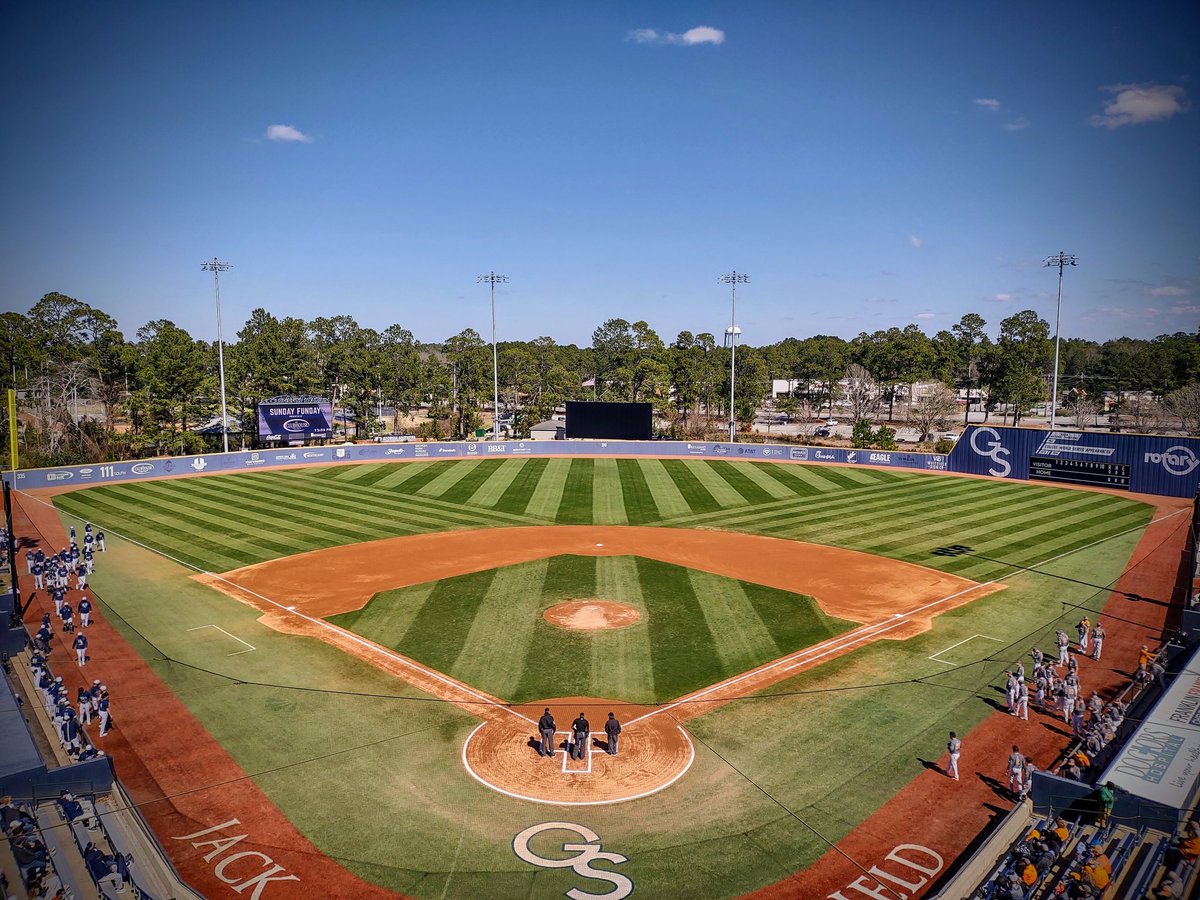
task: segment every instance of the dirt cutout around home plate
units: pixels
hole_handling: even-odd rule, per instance
[[[567,630],[594,631],[624,628],[637,623],[641,618],[640,610],[627,604],[611,601],[592,599],[563,602],[550,607],[543,612],[543,617],[548,623]]]

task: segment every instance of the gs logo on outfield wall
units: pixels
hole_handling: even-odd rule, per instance
[[[979,427],[972,432],[969,442],[971,448],[977,455],[990,458],[993,464],[988,470],[989,474],[999,477],[1008,477],[1012,471],[1012,465],[1009,461],[1010,451],[1003,446],[999,432],[989,427]]]

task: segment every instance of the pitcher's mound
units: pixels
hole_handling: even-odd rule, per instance
[[[617,602],[593,599],[572,601],[557,604],[547,609],[543,614],[543,618],[551,624],[564,629],[589,631],[622,628],[635,624],[641,617],[639,610],[632,606]]]

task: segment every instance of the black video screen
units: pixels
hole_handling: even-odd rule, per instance
[[[625,402],[602,402],[568,401],[566,407],[565,437],[569,439],[586,438],[621,440],[651,440],[653,432],[653,405],[649,403]]]

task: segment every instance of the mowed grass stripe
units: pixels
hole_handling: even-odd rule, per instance
[[[423,487],[435,479],[443,471],[441,463],[432,462],[414,475],[390,487],[389,492],[394,493],[412,495],[418,495]]]
[[[570,460],[561,499],[555,517],[556,522],[560,524],[590,524],[593,520],[593,500],[594,460],[590,458],[578,458]]]
[[[521,468],[502,495],[498,502],[494,504],[493,509],[513,514],[525,514],[535,489],[551,460],[540,458],[526,458],[519,460]]]
[[[772,637],[779,647],[787,649],[809,646],[856,628],[857,623],[826,615],[813,598],[802,595],[793,594],[758,584],[742,582],[741,586],[746,598],[762,621],[768,624]]]
[[[663,698],[682,696],[691,684],[688,674],[698,659],[711,660],[720,659],[714,637],[705,621],[703,611],[689,580],[680,578],[679,567],[636,556],[638,581],[643,592],[650,591],[655,599],[648,624],[652,668],[655,692]]]
[[[747,510],[728,513],[720,520],[720,527],[766,533],[786,532],[797,527],[838,521],[849,512],[864,509],[885,510],[891,507],[911,508],[915,501],[926,500],[931,496],[970,492],[971,487],[944,482],[933,484],[923,484],[918,482],[876,487],[776,502]]]
[[[438,498],[452,502],[462,502],[445,498],[444,494],[452,489],[462,480],[470,476],[483,460],[476,459],[464,459],[448,464],[444,463],[438,466],[434,478],[425,484],[417,491],[420,495]]]
[[[186,524],[173,519],[164,521],[154,516],[145,516],[110,497],[93,497],[83,504],[77,496],[68,495],[54,499],[56,503],[68,512],[101,525],[112,534],[130,538],[203,570],[223,571],[263,559],[261,548],[236,547],[208,536],[204,532],[196,533],[187,529]]]
[[[537,663],[527,659],[528,648],[534,638],[531,624],[541,613],[541,600],[547,568],[547,560],[539,560],[497,570],[488,592],[483,595],[460,652],[450,672],[456,678],[468,684],[481,684],[487,679],[495,694],[503,698],[512,697],[518,688],[525,666]],[[501,641],[507,646],[504,654],[496,654],[496,644]]]
[[[196,509],[191,505],[149,491],[147,484],[134,487],[107,487],[98,489],[104,492],[108,502],[124,514],[126,521],[139,518],[155,522],[158,527],[170,526],[185,534],[191,534],[238,552],[238,555],[257,560],[295,554],[307,541],[278,540],[261,517],[250,516],[227,509],[220,514],[210,514]],[[237,521],[249,527],[243,530],[230,529],[229,521]]]
[[[465,645],[479,607],[490,588],[497,570],[487,570],[437,582],[426,601],[420,608],[406,632],[403,643],[407,653],[440,672],[450,672]],[[359,631],[365,636],[396,649],[400,649],[400,637],[393,634],[380,634],[378,638],[371,632]]]
[[[533,621],[531,638],[527,645],[520,680],[512,695],[504,698],[518,702],[546,697],[547,674],[556,686],[549,694],[561,696],[590,696],[590,638],[583,633],[567,631],[551,625],[539,614]],[[539,609],[570,600],[596,597],[596,565],[600,558],[563,555],[548,559]]]
[[[477,491],[494,475],[500,464],[500,460],[490,459],[474,460],[468,472],[455,483],[440,494],[440,499],[444,502],[458,504],[469,504]],[[427,491],[431,488],[432,484],[426,487]]]
[[[968,556],[950,560],[943,568],[947,571],[958,573],[977,567],[1004,570],[1006,563],[1030,565],[1148,522],[1150,513],[1134,509],[1125,512],[1100,516],[1086,510],[1067,516],[1016,521],[1008,535],[1019,535],[1016,539],[1002,543],[992,542],[980,548],[980,552],[991,560]]]
[[[681,460],[661,460],[661,465],[683,496],[692,512],[709,512],[723,508],[721,503],[716,500],[712,494],[699,479],[688,463]]]
[[[634,525],[651,523],[662,519],[642,468],[636,460],[618,459],[616,463],[623,504],[628,524]]]
[[[774,659],[784,655],[767,626],[753,606],[740,584],[705,572],[689,569],[687,573],[693,592],[698,598],[711,598],[700,605],[707,626],[714,639],[715,648],[726,671],[746,671],[764,659]]]
[[[549,461],[550,465],[545,468],[533,489],[526,508],[527,513],[551,520],[555,518],[562,501],[571,459],[554,459]]]
[[[706,461],[698,460],[686,460],[681,462],[711,496],[719,508],[729,508],[744,507],[751,501]],[[760,500],[769,500],[769,497],[761,496]]]
[[[990,516],[1001,522],[1011,514],[1019,494],[1003,492],[1008,498],[999,512],[994,504],[996,497],[990,497],[977,486],[971,486],[956,492],[944,493],[938,496],[925,492],[914,501],[906,495],[901,501],[894,497],[885,502],[878,502],[852,509],[840,511],[836,517],[825,517],[822,522],[827,523],[837,535],[839,542],[843,540],[856,546],[868,541],[876,541],[883,530],[880,523],[893,513],[903,514],[903,521],[919,522],[921,534],[928,534],[934,530],[936,511],[945,511],[955,532],[966,530],[968,521],[974,516]],[[1054,506],[1059,500],[1052,496],[1028,496],[1025,501],[1041,506]]]
[[[395,591],[377,594],[360,609],[330,617],[330,621],[342,628],[363,634],[363,628],[368,628],[377,635],[386,635],[390,641],[393,635],[398,643],[404,638],[420,610],[428,600],[437,583],[431,582]],[[403,592],[403,602],[396,602],[392,597]]]
[[[388,472],[385,476],[374,483],[374,487],[381,490],[390,490],[397,487],[410,478],[415,477],[436,464],[435,462],[425,461],[415,461],[411,462],[398,462],[390,464],[392,471]]]
[[[441,530],[447,527],[474,527],[496,524],[498,519],[510,524],[529,524],[529,519],[498,512],[486,513],[476,508],[444,502],[438,499],[409,494],[386,492],[368,488],[361,488],[356,484],[332,486],[320,485],[313,490],[332,504],[341,501],[360,516],[364,509],[392,510],[395,515],[426,520],[437,523],[425,530]],[[360,496],[367,505],[354,502]],[[290,473],[278,473],[285,478]]]
[[[659,696],[654,679],[644,663],[653,653],[650,629],[640,623],[633,626],[601,632],[591,643],[590,664],[592,683],[612,684],[615,697],[637,698],[643,702],[650,702]],[[644,619],[655,616],[648,608],[636,559],[631,557],[599,557],[596,562],[596,593],[599,599],[617,598],[639,609]],[[602,730],[602,722],[593,726],[595,730]],[[593,721],[601,719],[598,714]]]
[[[660,517],[664,518],[694,512],[660,460],[639,460],[634,463],[642,470],[646,485],[652,497],[654,505]]]
[[[747,465],[737,466],[725,460],[713,460],[706,463],[707,468],[739,496],[743,504],[757,505],[790,496],[790,492],[779,483],[771,479],[764,479],[755,469]],[[710,488],[715,497],[721,498]],[[735,505],[729,501],[728,506]]]
[[[419,499],[387,494],[351,483],[345,483],[334,486],[311,486],[309,490],[311,499],[320,502],[327,519],[336,517],[341,521],[353,522],[363,518],[365,512],[369,512],[377,525],[385,521],[391,523],[385,534],[406,533],[420,533],[456,527],[474,527],[480,523],[479,517],[458,507],[438,508],[438,502],[431,499]],[[281,491],[286,489],[275,483],[276,490]],[[285,478],[287,473],[278,473]]]
[[[470,505],[490,508],[496,505],[521,470],[526,460],[510,458],[506,458],[498,461],[499,465],[493,472],[484,484],[480,486],[470,500]]]
[[[357,464],[345,467],[346,468],[335,473],[332,478],[339,481],[356,481],[382,471],[385,465],[381,463],[369,463],[367,464]],[[387,474],[383,472],[380,474]]]
[[[593,511],[593,521],[597,524],[616,525],[627,524],[628,520],[625,507],[623,487],[620,482],[620,473],[617,460],[598,457],[595,461],[592,499]]]
[[[367,521],[350,524],[333,524],[313,516],[311,503],[291,501],[281,497],[264,497],[260,494],[241,490],[237,483],[222,484],[211,490],[199,478],[181,481],[149,483],[144,488],[166,501],[196,513],[203,513],[216,528],[227,528],[230,521],[241,523],[252,533],[264,531],[288,542],[282,545],[278,555],[287,555],[315,545],[326,545],[331,531],[350,542],[368,540],[389,535],[388,531]],[[231,498],[244,499],[235,507],[228,502]],[[282,515],[286,509],[297,515]],[[289,553],[285,547],[293,547]]]
[[[980,502],[965,506],[954,503],[945,503],[920,509],[921,532],[932,540],[943,534],[949,543],[970,545],[980,539],[995,540],[1001,533],[995,526],[1003,524],[1008,526],[1003,531],[1010,532],[1021,527],[1022,522],[1050,513],[1056,518],[1082,511],[1092,516],[1112,506],[1111,499],[1101,494],[1071,492],[1068,496],[1011,493],[998,510],[994,502]],[[864,546],[881,555],[890,555],[912,544],[910,540],[863,540]],[[871,529],[865,527],[848,535],[852,540],[867,536]]]
[[[815,466],[778,463],[752,463],[760,471],[790,488],[794,494],[804,496],[825,493],[833,489],[828,481],[817,476],[814,472]]]

